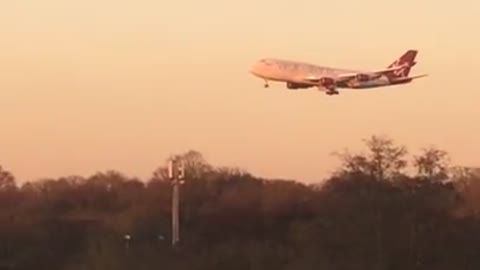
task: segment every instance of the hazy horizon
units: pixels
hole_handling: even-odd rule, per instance
[[[449,152],[455,164],[478,165],[480,130],[474,122],[480,111],[477,101],[480,97],[479,89],[473,86],[480,61],[480,38],[474,35],[480,23],[477,18],[480,3],[467,0],[438,3],[431,0],[420,2],[410,0],[390,2],[377,0],[326,2],[301,0],[294,2],[268,0],[261,2],[250,0],[229,3],[222,1],[182,1],[165,4],[149,0],[128,3],[108,0],[73,2],[56,0],[32,1],[0,3],[0,33],[4,36],[0,48],[0,89],[2,133],[0,143],[0,164],[22,181],[77,174],[82,175],[113,169],[132,176],[146,178],[171,155],[193,149],[201,152],[212,165],[238,166],[258,176],[294,179],[307,182],[322,180],[338,162],[330,153],[347,147],[357,150],[363,145],[361,140],[374,134],[385,135],[406,146],[414,155],[421,147],[433,144]],[[248,74],[249,67],[261,57],[278,57],[343,68],[374,69],[385,67],[409,49],[420,50],[412,74],[429,73],[428,77],[417,80],[408,85],[361,91],[346,90],[335,96],[328,96],[315,90],[289,91],[283,84],[273,83],[265,90],[262,81]]]

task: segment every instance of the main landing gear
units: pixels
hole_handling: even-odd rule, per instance
[[[337,95],[340,93],[336,90],[329,90],[325,92],[327,93],[325,94],[330,95]]]
[[[268,88],[269,86],[268,81],[265,80],[264,87],[264,88]]]
[[[329,85],[328,86],[324,86],[324,88],[322,89],[327,90],[324,92],[328,95],[338,95],[339,93],[339,92],[336,88],[336,87]],[[321,89],[320,86],[319,89]]]

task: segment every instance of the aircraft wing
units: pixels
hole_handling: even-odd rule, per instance
[[[308,76],[304,78],[303,79],[307,82],[315,83],[319,82],[323,77],[324,79],[324,76],[320,77],[312,75],[313,76]]]
[[[402,69],[406,67],[406,65],[400,65],[402,66],[398,66],[379,70],[368,72],[345,73],[337,76],[337,81],[347,81],[357,77],[360,76],[367,78],[377,78],[385,74],[393,71]]]
[[[366,80],[373,79],[377,78],[389,72],[390,72],[401,69],[406,67],[403,65],[401,66],[393,67],[374,71],[368,72],[362,72],[344,73],[339,75],[333,76],[322,77],[314,76],[308,76],[304,78],[303,79],[307,82],[313,83],[317,83],[321,81],[322,80],[329,80],[329,81],[333,80],[336,82],[344,82],[356,78],[360,76],[366,79]]]

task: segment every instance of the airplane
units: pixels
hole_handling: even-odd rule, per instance
[[[416,64],[415,60],[418,50],[409,50],[386,68],[372,71],[361,71],[335,68],[288,60],[271,58],[264,58],[255,63],[250,70],[251,74],[264,80],[265,82],[264,87],[269,88],[269,81],[281,82],[286,83],[287,89],[305,89],[313,87],[317,87],[319,91],[323,91],[328,95],[339,95],[338,89],[365,89],[396,85],[409,83],[415,79],[427,76],[427,74],[412,76],[409,77],[410,70]]]

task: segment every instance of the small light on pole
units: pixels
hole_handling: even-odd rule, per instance
[[[168,162],[168,176],[170,180],[173,180],[174,178],[174,171],[173,164],[174,166],[174,161],[175,160],[171,159]]]
[[[129,243],[131,239],[131,236],[128,234],[127,233],[124,237],[126,242],[126,249],[130,248],[129,247]]]

